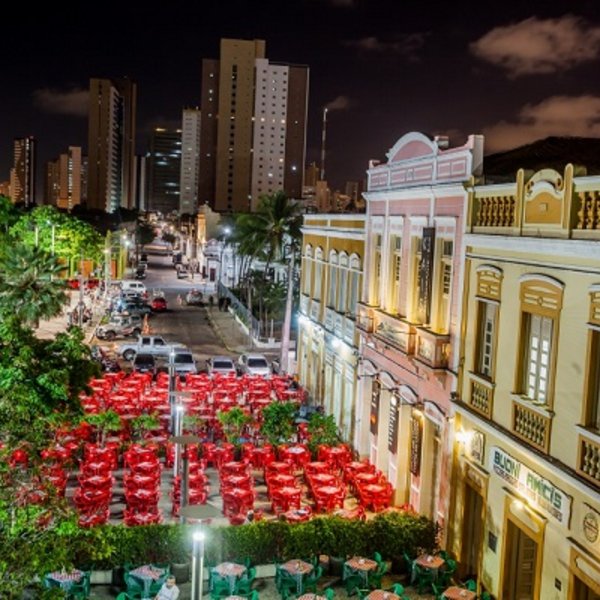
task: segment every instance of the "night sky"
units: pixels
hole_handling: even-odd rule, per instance
[[[14,137],[33,135],[38,139],[38,182],[45,162],[71,145],[87,146],[87,90],[90,77],[129,76],[138,83],[138,153],[146,150],[149,131],[155,126],[177,126],[182,106],[199,104],[201,58],[218,58],[220,37],[266,39],[266,54],[270,61],[303,64],[310,66],[310,92],[307,161],[319,160],[322,110],[328,104],[327,178],[334,187],[363,177],[369,158],[382,158],[399,137],[410,130],[449,135],[453,143],[463,143],[469,132],[486,135],[486,154],[552,135],[600,136],[600,9],[595,1],[433,2],[410,0],[256,0],[252,2],[227,1],[183,3],[169,2],[158,10],[139,2],[47,3],[35,8],[29,3],[14,3],[3,27],[2,92],[0,96],[0,180],[8,179]]]

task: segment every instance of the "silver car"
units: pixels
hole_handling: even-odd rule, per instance
[[[226,375],[236,375],[237,371],[234,363],[232,359],[228,357],[224,356],[215,356],[210,358],[206,360],[209,375],[213,376],[213,375],[217,374]]]
[[[185,347],[176,347],[174,350],[171,358],[175,373],[179,375],[191,373],[193,374],[197,373],[197,367],[191,351]]]
[[[239,357],[238,361],[240,372],[252,375],[257,375],[265,377],[271,377],[272,370],[266,357],[261,354],[244,354]]]

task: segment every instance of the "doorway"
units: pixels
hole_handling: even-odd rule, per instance
[[[537,600],[536,582],[537,576],[538,550],[538,544],[513,522],[509,519],[507,523],[503,585],[503,600]]]
[[[478,579],[479,561],[483,539],[483,499],[480,493],[468,484],[464,484],[464,505],[461,550],[461,566],[464,570],[463,577],[466,579]]]
[[[583,581],[575,576],[574,581],[574,591],[573,600],[600,600],[600,594],[590,587]]]

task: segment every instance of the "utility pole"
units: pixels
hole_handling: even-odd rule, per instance
[[[288,284],[287,293],[285,314],[282,332],[280,362],[280,374],[287,374],[289,367],[288,363],[289,359],[290,335],[293,298],[293,291],[294,281],[293,281],[295,261],[295,252],[292,246],[290,246],[290,254],[288,266],[287,282]]]

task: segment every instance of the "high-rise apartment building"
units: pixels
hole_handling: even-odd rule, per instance
[[[36,141],[34,137],[29,136],[22,138],[15,138],[14,143],[14,165],[10,174],[11,182],[10,186],[11,190],[11,198],[14,203],[23,203],[27,206],[35,204],[35,184],[36,150]]]
[[[88,157],[88,207],[112,212],[120,207],[133,208],[133,189],[135,142],[136,84],[127,78],[117,79],[100,79],[92,78],[90,82]]]
[[[203,59],[201,108],[203,117],[200,146],[200,166],[199,203],[207,202],[219,212],[247,211],[255,208],[260,195],[283,190],[290,197],[301,198],[305,148],[308,89],[308,67],[269,63],[265,56],[265,42],[261,40],[243,40],[221,39],[220,60]]]
[[[147,161],[148,193],[146,210],[158,211],[164,214],[179,210],[181,158],[181,129],[173,130],[168,130],[164,128],[155,128],[151,139],[150,152]]]
[[[81,147],[75,146],[70,146],[66,153],[62,153],[57,160],[46,162],[45,197],[45,203],[53,205],[59,208],[70,210],[75,206],[80,204],[82,200],[81,195],[82,184],[81,169],[82,162],[81,151]]]
[[[180,214],[193,214],[197,211],[198,203],[199,166],[200,148],[201,122],[201,111],[197,108],[184,108],[182,115],[181,152],[180,195],[180,199],[179,210]]]
[[[143,211],[147,209],[147,159],[145,155],[135,155],[135,168],[134,207],[138,210]]]

